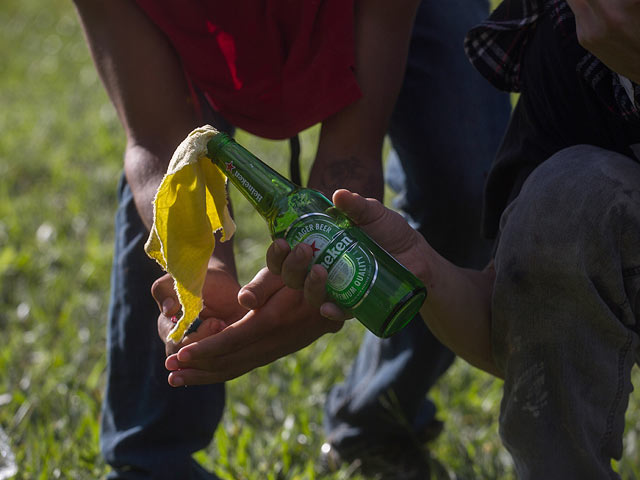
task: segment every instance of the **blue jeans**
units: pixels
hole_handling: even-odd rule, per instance
[[[497,273],[493,297],[492,340],[495,360],[505,373],[504,393],[500,415],[500,434],[505,445],[512,455],[519,479],[604,479],[619,478],[611,468],[611,459],[621,459],[624,416],[632,389],[631,370],[640,357],[640,164],[623,155],[592,146],[578,145],[558,152],[535,169],[501,217],[500,237],[495,259]]]
[[[508,96],[498,92],[474,70],[464,54],[463,40],[468,29],[486,18],[489,6],[486,0],[451,0],[445,3],[437,0],[422,0],[415,23],[405,79],[390,125],[389,134],[393,149],[387,165],[387,182],[399,192],[396,205],[437,251],[459,266],[482,267],[489,261],[491,243],[481,238],[480,221],[484,180],[508,122],[510,107]],[[427,398],[427,392],[453,361],[454,355],[436,340],[417,316],[405,329],[388,339],[381,339],[366,333],[357,357],[345,382],[331,389],[325,409],[325,428],[329,441],[339,448],[379,442],[388,442],[391,436],[401,440],[413,440],[434,419],[435,407]]]
[[[157,331],[158,308],[150,293],[151,284],[164,273],[155,262],[147,257],[142,248],[149,234],[138,216],[131,192],[123,176],[118,187],[119,204],[115,221],[115,247],[111,281],[111,294],[108,321],[107,351],[108,357],[106,391],[102,409],[101,448],[106,461],[115,469],[109,478],[118,479],[183,479],[188,480],[216,478],[202,469],[190,456],[208,445],[222,414],[225,401],[224,384],[178,388],[170,387],[167,382],[168,371],[164,368],[165,350]]]

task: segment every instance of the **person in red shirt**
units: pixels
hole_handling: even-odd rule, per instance
[[[447,67],[449,50],[462,52],[463,33],[451,29],[452,42],[433,34],[436,27],[450,28],[435,12],[451,10],[448,17],[474,23],[488,9],[484,0],[471,10],[464,1],[454,7],[438,7],[437,2],[410,0],[400,2],[332,0],[300,2],[275,0],[229,2],[137,0],[74,0],[95,64],[123,125],[127,141],[119,195],[109,317],[107,385],[103,409],[101,443],[103,454],[114,470],[111,478],[211,478],[190,456],[209,443],[224,408],[224,382],[306,346],[325,333],[339,330],[343,322],[329,322],[305,301],[301,293],[287,287],[263,269],[256,277],[270,298],[260,311],[248,311],[254,299],[242,295],[237,280],[231,242],[216,244],[203,291],[206,314],[203,323],[189,339],[217,340],[217,347],[189,360],[184,352],[180,358],[184,368],[169,375],[170,386],[206,384],[195,389],[172,388],[166,383],[165,350],[156,335],[153,293],[162,311],[157,323],[162,337],[178,307],[170,278],[145,256],[142,248],[152,222],[152,200],[175,147],[195,127],[207,122],[231,134],[236,127],[266,138],[285,139],[316,123],[321,123],[319,142],[308,185],[330,195],[338,184],[381,200],[383,195],[382,144],[388,131],[406,174],[398,183],[407,195],[406,207],[432,235],[441,234],[443,244],[459,242],[458,250],[467,254],[479,235],[471,233],[478,218],[472,214],[482,182],[482,172],[494,151],[508,115],[507,99],[475,90],[465,71]],[[378,339],[365,339],[363,361],[374,368],[377,388],[397,390],[416,429],[423,430],[434,418],[433,407],[424,394],[452,361],[452,354],[437,343],[419,321],[410,330],[388,341],[411,353],[407,365],[381,355],[379,360],[400,365],[402,371],[378,376],[375,372],[390,372],[366,358],[371,347],[383,348]],[[328,431],[332,445],[363,438],[385,443],[398,436],[413,438],[415,433],[390,424],[390,431],[368,432],[371,409],[382,408],[374,389],[363,414],[348,419],[340,407],[357,385],[346,382],[331,393]],[[207,405],[175,422],[175,405]],[[167,345],[167,367],[173,371],[178,361],[174,345]],[[219,318],[235,327],[218,332],[206,316]],[[432,18],[430,28],[420,32],[415,16]],[[439,214],[431,222],[421,213],[423,203]],[[413,31],[411,74],[403,81]],[[430,39],[435,53],[426,50],[416,39]],[[453,84],[467,81],[467,98]],[[338,435],[352,423],[353,439]],[[411,380],[420,366],[421,387]],[[478,257],[488,256],[488,248],[480,247]],[[454,153],[456,145],[469,147]],[[439,98],[445,107],[433,106]],[[427,375],[424,364],[433,365]],[[433,76],[433,83],[420,83]]]

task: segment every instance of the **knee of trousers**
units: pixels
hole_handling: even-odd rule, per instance
[[[628,157],[592,146],[580,145],[558,152],[543,163],[529,176],[517,198],[508,206],[501,220],[500,238],[495,258],[496,276],[492,309],[492,336],[494,356],[505,374],[505,387],[501,413],[501,436],[515,457],[530,458],[537,454],[552,455],[545,447],[545,432],[563,433],[553,422],[562,416],[567,424],[578,425],[589,416],[582,416],[576,399],[594,408],[609,405],[610,393],[622,388],[628,394],[627,377],[638,342],[637,329],[640,258],[640,165]],[[620,445],[616,444],[606,451],[609,456],[618,457]],[[598,417],[590,421],[591,431],[601,431]],[[616,416],[616,433],[623,429],[623,416]],[[606,388],[592,389],[593,378],[599,378],[598,385],[608,382]],[[563,441],[581,443],[568,432]],[[621,407],[610,411],[617,414],[624,409],[624,401],[620,400]],[[618,378],[623,364],[625,378]],[[591,392],[587,399],[577,392]],[[574,460],[580,457],[577,447]]]
[[[566,325],[554,323],[543,326],[514,321],[523,311],[534,312],[544,308],[552,309],[568,299],[604,303],[627,327],[636,323],[637,284],[630,282],[628,273],[640,269],[640,164],[618,153],[587,145],[577,145],[556,153],[531,173],[518,196],[507,208],[502,216],[499,242],[495,257],[496,279],[493,302],[494,318],[493,332],[496,355],[509,353],[501,350],[499,343],[510,328],[532,328],[541,342],[551,341]]]

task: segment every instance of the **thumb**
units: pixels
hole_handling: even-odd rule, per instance
[[[381,218],[385,212],[384,206],[378,201],[372,198],[365,198],[356,193],[353,193],[345,189],[340,189],[335,191],[332,198],[335,205],[358,225],[367,225]]]
[[[175,291],[173,278],[168,274],[166,274],[156,280],[151,287],[151,293],[157,304],[159,309],[165,316],[169,317],[176,314],[180,308],[176,292]]]
[[[251,281],[241,288],[238,294],[238,301],[243,307],[254,310],[264,305],[274,293],[283,288],[284,284],[280,276],[271,273],[266,266],[259,271]]]

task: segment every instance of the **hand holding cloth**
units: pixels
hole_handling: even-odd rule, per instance
[[[178,298],[182,308],[182,315],[168,335],[168,340],[180,342],[188,328],[196,319],[203,307],[202,292],[209,259],[215,247],[215,233],[219,231],[223,242],[231,238],[236,228],[229,212],[226,193],[226,178],[207,156],[207,142],[219,132],[208,124],[192,131],[176,150],[155,196],[153,226],[144,248],[148,256],[156,260],[163,269],[173,277]]]

